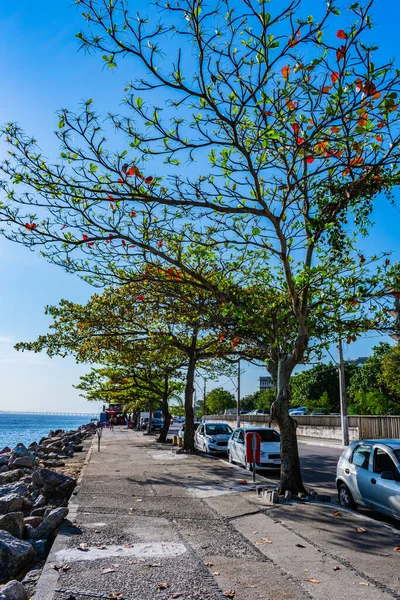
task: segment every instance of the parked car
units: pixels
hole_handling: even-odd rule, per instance
[[[146,430],[148,426],[149,418],[150,417],[142,417],[140,421],[140,426],[142,430]]]
[[[258,414],[262,415],[263,414],[268,415],[270,414],[270,410],[266,409],[255,409],[250,412],[250,414]]]
[[[303,416],[307,414],[308,412],[307,407],[303,407],[305,406],[301,407],[300,407],[292,409],[289,410],[289,415],[292,416]]]
[[[178,438],[179,436],[182,440],[184,439],[185,423],[183,423],[178,432]],[[194,422],[194,426],[195,432],[199,426],[200,424],[201,426],[201,422]]]
[[[214,453],[227,452],[228,441],[232,434],[232,429],[227,423],[213,422],[208,422],[204,424],[200,424],[195,434],[194,444],[196,449],[209,453]]]
[[[379,440],[359,440],[351,443],[343,452],[338,462],[336,480],[340,505],[354,509],[359,505],[368,507],[400,520],[400,439],[381,439]]]
[[[327,415],[329,415],[329,411],[326,409],[316,408],[311,411],[310,416]]]
[[[228,458],[229,462],[244,465],[248,470],[252,470],[252,465],[245,460],[246,452],[246,442],[245,438],[247,432],[257,432],[261,437],[261,462],[256,464],[256,469],[264,469],[275,470],[280,469],[281,462],[280,445],[280,437],[278,432],[271,428],[238,428],[233,433],[231,438],[228,443]]]
[[[164,423],[162,418],[154,417],[153,416],[151,423],[151,427],[152,431],[160,431],[162,428]],[[149,422],[148,424],[147,422],[147,430],[148,428]]]

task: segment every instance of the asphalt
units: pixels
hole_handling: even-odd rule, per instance
[[[101,453],[93,446],[71,504],[71,522],[60,531],[38,584],[35,600],[89,600],[93,598],[112,598],[128,600],[222,600],[231,597],[237,600],[321,600],[343,596],[348,600],[381,600],[400,597],[400,583],[398,575],[400,533],[361,514],[343,510],[332,504],[290,503],[269,508],[256,494],[247,471],[206,456],[178,454],[141,433],[117,428],[116,433],[104,431]]]

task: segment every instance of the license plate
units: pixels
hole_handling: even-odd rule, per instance
[[[277,459],[275,459],[271,462],[273,462],[273,464],[281,464],[281,460]]]

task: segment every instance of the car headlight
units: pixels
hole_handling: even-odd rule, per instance
[[[207,435],[205,436],[207,440],[213,443],[216,441],[214,438]]]

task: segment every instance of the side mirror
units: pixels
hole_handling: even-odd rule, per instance
[[[398,474],[394,471],[383,471],[381,474],[381,479],[388,480],[394,480],[399,481],[400,478]]]
[[[237,443],[242,444],[244,444],[244,440],[240,439],[237,439]]]

